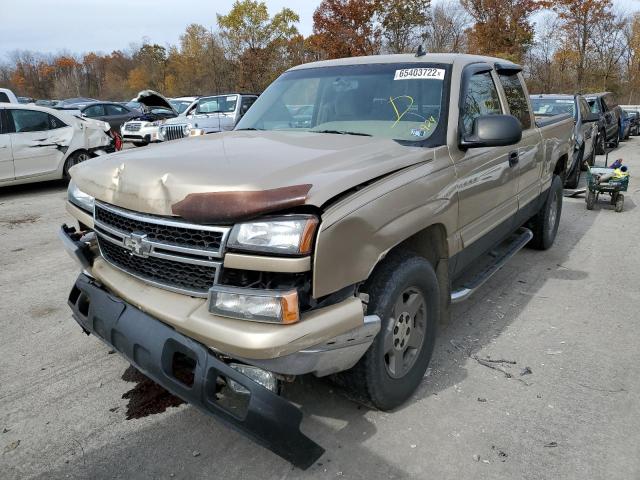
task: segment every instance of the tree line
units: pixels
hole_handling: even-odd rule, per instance
[[[237,0],[227,14],[217,14],[215,30],[196,24],[188,25],[176,45],[160,45],[147,39],[126,49],[105,54],[100,52],[46,54],[28,51],[13,51],[0,67],[0,85],[12,88],[18,95],[58,99],[81,96],[115,100],[129,99],[141,90],[150,88],[169,96],[208,94],[235,91],[259,92],[290,66],[316,60],[386,53],[414,52],[420,43],[429,52],[466,52],[507,58],[523,65],[530,91],[534,93],[612,91],[620,95],[622,103],[640,103],[640,15],[617,11],[611,0],[439,0],[332,0],[322,0],[313,16],[313,33],[305,38],[298,30],[299,15],[288,7],[271,15],[265,2],[253,0]]]

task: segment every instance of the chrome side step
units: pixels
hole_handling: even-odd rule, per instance
[[[451,298],[451,303],[458,303],[468,299],[474,293],[490,278],[505,265],[507,261],[526,245],[533,237],[532,231],[526,228],[521,227],[498,247],[488,252],[492,259],[469,278],[465,278],[461,285],[456,288],[452,289]]]

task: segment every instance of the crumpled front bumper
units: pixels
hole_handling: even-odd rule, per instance
[[[147,314],[111,294],[100,285],[85,274],[80,274],[70,294],[68,303],[72,310],[74,318],[87,333],[92,333],[118,352],[145,375],[177,396],[245,434],[299,468],[305,469],[312,465],[323,453],[324,449],[300,432],[302,413],[296,406],[229,366],[214,355],[207,347],[183,335]],[[216,384],[219,377],[235,381],[249,391],[250,397],[247,410],[243,418],[223,407],[217,400]],[[188,385],[179,380],[173,372],[172,363],[177,353],[194,361],[193,383]]]

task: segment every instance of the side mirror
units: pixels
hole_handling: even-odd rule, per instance
[[[584,120],[584,122],[596,122],[600,120],[600,116],[598,114],[594,113],[589,113]]]
[[[460,147],[464,149],[470,148],[505,146],[516,144],[522,139],[522,128],[518,119],[510,115],[483,115],[474,119],[471,134],[464,135],[460,143]]]

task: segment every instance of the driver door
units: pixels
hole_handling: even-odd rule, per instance
[[[514,146],[470,148],[462,152],[462,156],[454,160],[458,179],[457,186],[459,201],[459,227],[464,248],[463,255],[474,257],[482,253],[495,244],[494,237],[499,241],[501,236],[508,234],[513,228],[518,207],[517,195],[518,179],[518,167],[511,157],[518,156],[518,145]],[[471,65],[463,75],[462,99],[460,103],[460,135],[471,134],[474,119],[482,115],[505,114],[505,109],[497,87],[498,79],[490,66]],[[466,258],[458,263],[456,270],[463,268],[472,258]]]

